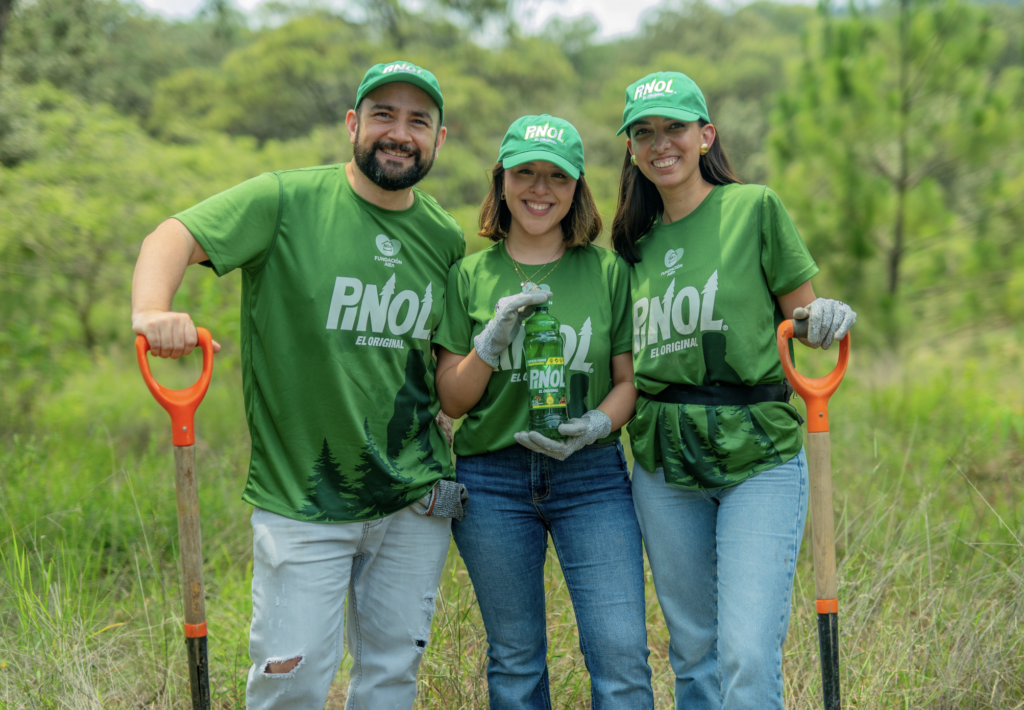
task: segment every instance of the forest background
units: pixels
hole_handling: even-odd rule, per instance
[[[809,7],[759,2],[730,8],[674,1],[648,13],[635,34],[599,42],[593,19],[556,20],[532,35],[520,27],[518,0],[355,0],[343,5],[269,2],[247,17],[225,0],[209,0],[192,21],[168,21],[119,0],[0,0],[0,707],[186,707],[168,423],[136,373],[129,319],[130,277],[141,240],[165,217],[263,171],[346,161],[351,149],[341,123],[367,66],[400,58],[431,68],[444,90],[449,138],[423,187],[456,217],[476,251],[476,216],[504,129],[521,114],[546,112],[572,120],[585,139],[589,183],[609,224],[625,145],[616,135],[626,85],[653,70],[683,70],[702,86],[721,138],[744,182],[767,183],[781,195],[821,268],[816,292],[846,300],[858,310],[853,366],[832,407],[845,697],[849,708],[1024,708],[1024,481],[1024,390],[1021,373],[1024,337],[1024,9],[1018,4],[918,0]],[[176,301],[224,345],[197,428],[216,706],[243,707],[251,561],[247,506],[239,500],[248,459],[239,370],[239,278],[191,268]],[[453,546],[420,679],[419,708],[483,708],[485,641],[468,578]],[[559,708],[589,707],[587,677],[558,563],[552,554],[548,572],[553,697]],[[816,708],[820,691],[808,543],[801,554],[785,665],[789,706]],[[673,690],[665,626],[649,583],[649,632],[658,707],[670,707]],[[153,365],[160,381],[181,387],[196,378],[198,357]],[[811,373],[827,370],[835,356],[809,354],[799,361]],[[328,704],[339,707],[344,696],[346,659]]]

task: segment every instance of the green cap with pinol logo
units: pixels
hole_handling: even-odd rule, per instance
[[[391,82],[405,82],[413,84],[427,93],[436,103],[440,111],[440,124],[444,122],[444,102],[437,79],[431,72],[409,62],[402,61],[376,64],[367,71],[358,88],[355,104],[356,108],[365,96],[378,87]]]
[[[524,116],[518,119],[510,126],[501,143],[498,160],[504,168],[508,169],[527,162],[539,160],[551,162],[563,169],[575,180],[584,172],[584,152],[581,138],[577,130],[566,120],[544,114]]]
[[[622,125],[616,135],[623,133],[632,123],[641,118],[652,116],[658,116],[690,122],[700,119],[710,123],[708,112],[704,96],[698,86],[686,74],[665,71],[652,73],[632,84],[626,90],[626,98]]]

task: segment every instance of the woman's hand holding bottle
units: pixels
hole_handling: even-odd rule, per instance
[[[566,438],[561,441],[555,441],[535,431],[526,431],[518,432],[513,436],[519,444],[534,451],[562,461],[580,449],[609,435],[611,431],[611,419],[601,410],[595,409],[587,412],[581,417],[571,419],[558,427],[558,432]]]
[[[534,306],[541,304],[549,298],[550,292],[542,290],[536,290],[526,293],[517,294],[498,299],[494,317],[488,322],[483,331],[475,337],[473,341],[477,354],[482,360],[493,368],[498,368],[500,352],[509,346],[516,334],[517,329],[525,319],[532,315]]]

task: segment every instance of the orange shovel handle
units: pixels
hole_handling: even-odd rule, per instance
[[[830,374],[822,378],[807,378],[796,372],[789,353],[788,341],[794,337],[794,325],[792,320],[784,320],[779,326],[777,332],[777,344],[781,362],[785,375],[795,390],[805,402],[807,407],[809,432],[829,432],[827,404],[830,397],[838,387],[844,377],[849,361],[850,337],[849,332],[841,339],[838,363]]]
[[[203,353],[203,368],[199,380],[191,386],[182,390],[174,390],[166,388],[157,383],[151,373],[147,356],[150,346],[145,336],[139,335],[136,340],[137,357],[142,375],[149,389],[157,401],[171,416],[174,446],[187,446],[195,444],[194,431],[194,414],[206,394],[211,380],[214,358],[211,333],[200,326],[197,330],[198,336],[198,344]]]

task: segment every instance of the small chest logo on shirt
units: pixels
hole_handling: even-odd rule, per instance
[[[662,272],[662,276],[670,275],[683,266],[681,259],[684,252],[684,248],[678,248],[673,250],[671,249],[666,252],[664,259],[664,263],[666,267],[666,271]]]
[[[397,265],[402,265],[402,261],[394,257],[400,252],[402,245],[398,239],[390,238],[383,234],[378,234],[375,239],[375,245],[384,257],[373,257],[377,261],[382,261],[387,266],[393,268]]]

